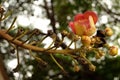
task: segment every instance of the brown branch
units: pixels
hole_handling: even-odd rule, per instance
[[[53,1],[54,0],[51,0],[51,12],[52,10],[51,15],[51,24],[53,28],[54,33],[56,33],[56,25],[55,27],[56,23],[54,10]]]
[[[0,37],[1,37],[9,42],[14,44],[25,49],[26,49],[38,52],[42,52],[50,54],[51,53],[55,53],[68,54],[73,54],[79,50],[77,49],[75,50],[71,49],[57,50],[50,50],[52,49],[49,50],[35,46],[34,46],[30,44],[26,44],[24,43],[23,45],[23,42],[19,40],[15,39],[16,40],[12,40],[15,38],[6,33],[6,30],[0,30]]]
[[[54,13],[53,0],[51,0],[51,6],[48,6],[47,2],[48,1],[44,0],[44,6],[45,4],[44,8],[46,11],[48,19],[50,19],[51,23],[50,24],[52,27],[54,33],[56,33],[56,26],[55,28],[56,21],[54,17],[56,15]]]
[[[48,5],[46,0],[44,0],[44,7],[43,7],[46,11],[48,19],[50,19],[50,14]]]

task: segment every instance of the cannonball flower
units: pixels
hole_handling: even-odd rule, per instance
[[[81,36],[86,35],[84,36],[89,36],[93,35],[96,31],[96,29],[95,25],[98,19],[98,18],[95,12],[91,11],[88,11],[83,14],[79,14],[75,15],[74,20],[70,22],[69,21],[69,25],[73,32],[74,33],[77,35]]]

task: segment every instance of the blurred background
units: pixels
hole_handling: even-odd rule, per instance
[[[17,15],[17,20],[15,23],[15,28],[11,34],[11,35],[14,34],[15,30],[20,27],[23,27],[31,29],[37,28],[41,30],[42,32],[47,33],[47,30],[51,29],[56,33],[58,33],[64,30],[69,31],[68,23],[73,20],[74,15],[78,13],[83,13],[86,11],[90,10],[95,11],[98,15],[99,19],[96,25],[97,29],[103,29],[106,27],[110,27],[114,30],[114,34],[107,42],[111,45],[115,45],[119,47],[120,47],[120,0],[0,0],[1,7],[2,5],[5,10],[5,13],[7,13],[11,15],[6,19],[4,21],[0,22],[0,29],[7,29],[10,25],[13,20]],[[46,66],[44,66],[37,62],[34,58],[29,55],[27,50],[21,49],[19,50],[20,56],[20,67],[17,73],[12,70],[17,66],[17,63],[16,54],[12,54],[10,50],[13,49],[7,41],[0,39],[0,51],[1,61],[4,61],[4,64],[10,79],[11,80],[67,80],[65,79],[72,80],[120,80],[120,70],[119,72],[120,66],[120,59],[119,52],[117,56],[113,57],[110,56],[106,54],[105,57],[102,58],[98,60],[95,60],[93,56],[91,56],[91,60],[96,67],[96,71],[92,72],[86,69],[83,69],[78,72],[74,72],[70,67],[71,63],[71,59],[68,57],[60,56],[56,56],[56,58],[65,69],[68,72],[69,76],[64,75],[59,68],[50,57],[51,56],[40,54],[42,53],[38,53],[37,56],[39,56],[49,64]],[[49,42],[50,41],[45,41],[41,47],[42,47],[46,46]],[[38,37],[36,37],[32,39],[38,39]]]

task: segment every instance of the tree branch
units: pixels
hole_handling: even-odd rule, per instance
[[[52,28],[54,33],[58,33],[55,31],[57,30],[55,26],[56,22],[55,17],[54,19],[55,14],[54,13],[53,0],[51,0],[51,5],[49,9],[49,7],[46,0],[44,0],[44,4],[45,4],[44,8],[46,11],[48,19],[50,19]]]
[[[15,41],[13,37],[6,33],[6,30],[0,30],[0,36],[9,42],[14,44],[25,49],[26,49],[38,52],[42,52],[50,54],[51,53],[55,53],[68,54],[73,54],[79,50],[77,49],[75,50],[71,49],[57,50],[53,50],[51,49],[49,50],[35,46],[34,46],[30,44],[26,44],[24,43],[23,45],[23,42],[19,40],[15,39]]]

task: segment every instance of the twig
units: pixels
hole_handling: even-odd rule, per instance
[[[47,15],[48,19],[50,19],[51,22],[51,25],[54,33],[58,33],[56,32],[56,27],[55,27],[56,22],[54,16],[56,15],[54,14],[53,0],[51,0],[51,5],[49,9],[49,7],[46,0],[44,0],[44,4],[45,4],[44,9],[46,10]],[[51,10],[50,9],[51,9]],[[50,12],[51,11],[51,12]]]

